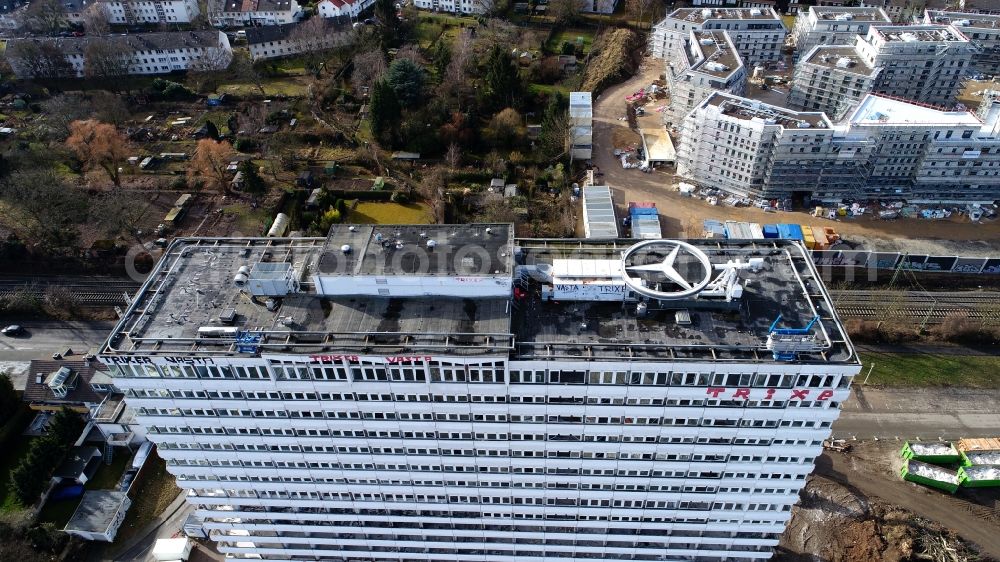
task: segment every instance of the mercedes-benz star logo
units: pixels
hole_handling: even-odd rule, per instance
[[[636,293],[655,299],[665,300],[686,298],[696,295],[710,283],[713,267],[707,255],[699,249],[688,243],[675,240],[649,240],[635,244],[623,253],[622,258],[623,281]],[[702,270],[702,275],[693,282],[689,279],[689,271],[692,265]],[[663,284],[674,285],[679,289],[670,291],[661,289]],[[660,261],[650,261],[651,257]]]

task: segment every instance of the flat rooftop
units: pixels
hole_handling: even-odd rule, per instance
[[[511,271],[513,242],[513,227],[508,224],[447,225],[397,225],[393,226],[336,224],[331,228],[318,260],[317,269],[323,275],[374,275],[381,276],[414,274],[454,276],[509,275]],[[469,252],[465,259],[452,259],[461,248],[477,247],[484,251]]]
[[[854,22],[862,23],[867,22],[880,22],[891,23],[891,19],[880,8],[872,7],[844,7],[822,6],[810,6],[809,10],[816,15],[817,20],[830,21],[835,21]]]
[[[902,42],[906,43],[929,42],[935,43],[958,42],[968,42],[967,38],[952,27],[943,25],[913,25],[911,26],[872,26],[872,31],[888,42]]]
[[[664,301],[640,319],[632,302],[554,302],[541,296],[540,281],[529,277],[509,296],[492,297],[360,296],[318,294],[310,281],[330,240],[325,238],[265,239],[198,238],[177,240],[167,250],[102,349],[101,356],[250,357],[262,354],[338,354],[475,356],[479,355],[520,359],[607,359],[614,360],[775,362],[765,345],[769,327],[780,314],[786,327],[803,327],[814,317],[821,319],[814,331],[822,347],[799,355],[800,362],[857,362],[807,251],[800,245],[785,241],[696,240],[692,242],[716,263],[762,257],[765,265],[757,271],[742,270],[739,275],[745,287],[742,299],[722,306],[712,300]],[[555,259],[618,260],[634,240],[514,239],[519,265],[552,264]],[[232,282],[240,267],[260,263],[289,263],[294,270],[299,290],[272,300],[250,296]],[[675,321],[676,310],[688,310],[690,323]],[[338,241],[345,232],[336,228],[330,235]],[[439,231],[463,226],[443,225]]]
[[[722,9],[702,8],[679,8],[668,14],[667,18],[694,23],[702,23],[712,19],[735,20],[775,20],[780,21],[771,8],[726,8]]]
[[[862,101],[848,119],[850,124],[867,126],[876,125],[930,125],[953,126],[969,125],[978,128],[982,127],[982,121],[969,111],[949,111],[869,93]]]
[[[927,10],[926,17],[930,22],[938,24],[949,24],[954,25],[959,28],[970,28],[994,30],[1000,29],[1000,15],[995,15],[974,13]]]
[[[118,513],[120,506],[126,498],[126,492],[102,490],[92,490],[84,493],[82,500],[64,529],[96,533],[105,533],[111,525]]]
[[[831,128],[831,125],[824,114],[820,112],[800,112],[767,104],[757,101],[720,92],[716,92],[702,103],[720,107],[721,111],[726,115],[749,121],[757,119],[772,124],[780,125],[788,129]]]
[[[875,69],[863,58],[858,56],[854,46],[816,46],[807,56],[805,62],[813,65],[864,76],[871,76]]]
[[[693,30],[692,35],[693,43],[686,53],[690,70],[707,74],[720,78],[727,78],[735,73],[743,66],[743,62],[737,53],[734,46],[725,32],[716,30]],[[693,57],[691,47],[700,53],[701,57]]]

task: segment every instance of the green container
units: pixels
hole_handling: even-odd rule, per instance
[[[954,447],[951,443],[933,443],[929,444],[917,443],[911,443],[907,441],[904,445],[900,452],[901,457],[906,460],[916,460],[927,463],[936,464],[949,464],[961,462],[962,456]],[[948,451],[943,451],[944,447],[947,447]]]
[[[950,493],[953,493],[958,490],[959,484],[956,476],[954,482],[938,480],[920,475],[912,471],[918,466],[921,465],[934,468],[940,470],[945,470],[916,460],[909,460],[901,469],[900,474],[904,480],[924,485]]]
[[[1000,478],[974,478],[976,470],[972,467],[960,467],[957,472],[960,485],[967,488],[979,488],[1000,487]]]

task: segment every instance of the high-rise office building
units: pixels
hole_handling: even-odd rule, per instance
[[[167,249],[100,353],[207,530],[227,557],[273,560],[453,560],[486,561],[583,560],[763,560],[769,558],[860,365],[809,254],[801,244],[785,241],[610,241],[515,239],[509,224],[418,226],[336,225],[325,239],[179,239]]]

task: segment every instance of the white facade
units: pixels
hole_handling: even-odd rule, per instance
[[[979,47],[979,52],[973,56],[973,67],[978,72],[990,75],[1000,75],[1000,15],[976,14],[961,12],[951,12],[927,10],[924,15],[924,24],[952,25],[968,38],[971,42]]]
[[[593,113],[591,92],[570,92],[569,103],[569,141],[571,158],[587,160],[592,158],[593,146]]]
[[[351,42],[353,34],[346,16],[338,16],[346,20],[342,22],[329,21],[325,27],[326,31],[320,36],[312,36],[308,38],[295,38],[294,30],[299,23],[283,25],[255,27],[247,30],[247,43],[253,61],[281,58],[307,52],[319,51],[334,48]]]
[[[221,552],[232,558],[288,559],[529,561],[536,560],[662,560],[664,556],[710,560],[767,560],[776,543],[860,365],[833,315],[809,335],[827,342],[824,360],[811,351],[791,361],[771,359],[759,337],[752,339],[765,356],[712,360],[711,345],[693,352],[703,358],[670,358],[642,349],[642,342],[576,325],[560,326],[551,314],[560,310],[599,316],[601,327],[626,319],[623,304],[604,300],[543,303],[536,294],[540,282],[514,272],[519,288],[499,299],[438,296],[409,298],[356,296],[358,291],[322,296],[310,292],[288,296],[273,313],[208,279],[210,269],[225,279],[245,260],[285,260],[301,271],[328,270],[338,264],[320,262],[351,235],[345,227],[322,239],[217,242],[188,240],[173,245],[101,353],[137,415]],[[237,325],[257,335],[253,343],[210,339],[186,342],[194,327],[216,313],[195,309],[186,295],[200,289],[222,306],[238,305]],[[820,278],[804,248],[788,242],[788,253],[756,274],[747,291],[762,283],[779,283],[797,298],[814,299],[799,288],[797,276],[825,295]],[[555,267],[561,276],[612,271],[624,259],[614,243],[574,241],[597,266]],[[466,225],[399,227],[401,238],[424,227],[432,237],[476,238]],[[544,246],[567,241],[524,241],[515,255],[526,263],[548,260]],[[582,341],[599,342],[624,346],[587,357],[562,355]],[[493,268],[509,271],[511,246],[502,235]],[[755,249],[724,241],[728,246],[710,259],[757,254]],[[382,250],[359,247],[349,266],[362,268]],[[176,306],[192,311],[187,327],[165,321]],[[436,336],[427,311],[453,328]],[[812,302],[825,316],[834,314],[826,296]],[[163,316],[146,306],[156,287]],[[718,347],[739,355],[738,346],[724,340]],[[146,347],[170,333],[166,348]],[[279,327],[254,331],[266,317]]]
[[[489,11],[492,7],[492,0],[414,0],[413,4],[416,8],[426,10],[467,14],[480,14]]]
[[[108,23],[122,25],[165,23],[190,23],[201,13],[197,0],[96,0],[103,7]],[[95,2],[81,2],[67,5],[67,18],[71,23],[82,24],[84,8]]]
[[[8,59],[15,74],[20,78],[32,77],[31,63],[12,56],[11,46],[19,42],[47,42],[54,45],[63,52],[75,77],[84,77],[87,73],[86,49],[89,42],[112,42],[121,43],[125,74],[136,75],[165,74],[197,67],[203,61],[214,69],[223,70],[228,67],[232,57],[232,52],[227,35],[215,30],[198,32],[168,32],[97,37],[8,40]]]
[[[747,71],[727,31],[692,31],[688,40],[683,43],[673,57],[667,59],[665,75],[670,93],[670,102],[663,114],[663,121],[666,127],[671,128],[678,127],[689,112],[702,101],[717,90],[739,95],[746,94]]]
[[[208,0],[208,17],[211,24],[217,27],[239,27],[251,25],[270,25],[289,24],[300,20],[304,15],[303,9],[296,0],[259,0],[246,4],[241,0]]]
[[[796,49],[796,57],[809,53],[815,46],[854,45],[857,35],[866,35],[871,25],[891,25],[891,19],[881,8],[859,7],[827,7],[811,6],[805,11],[799,10],[792,34],[792,42]]]
[[[658,58],[668,58],[681,49],[693,30],[722,30],[728,32],[740,56],[748,67],[780,61],[787,31],[778,15],[773,8],[735,8],[731,9],[683,8],[675,10],[654,26],[650,36],[649,49],[651,54]]]
[[[987,203],[1000,197],[1000,134],[996,127],[1000,112],[991,112],[983,122],[969,111],[948,111],[869,94],[842,124],[832,125],[823,113],[793,111],[719,93],[703,103],[685,119],[678,159],[678,174],[699,185],[718,188],[735,194],[768,197],[802,196],[835,202],[845,198],[898,198],[920,203]]]
[[[321,17],[330,18],[345,16],[353,18],[357,18],[361,12],[374,4],[374,0],[357,0],[353,1],[343,0],[323,0],[317,4],[317,12]]]

